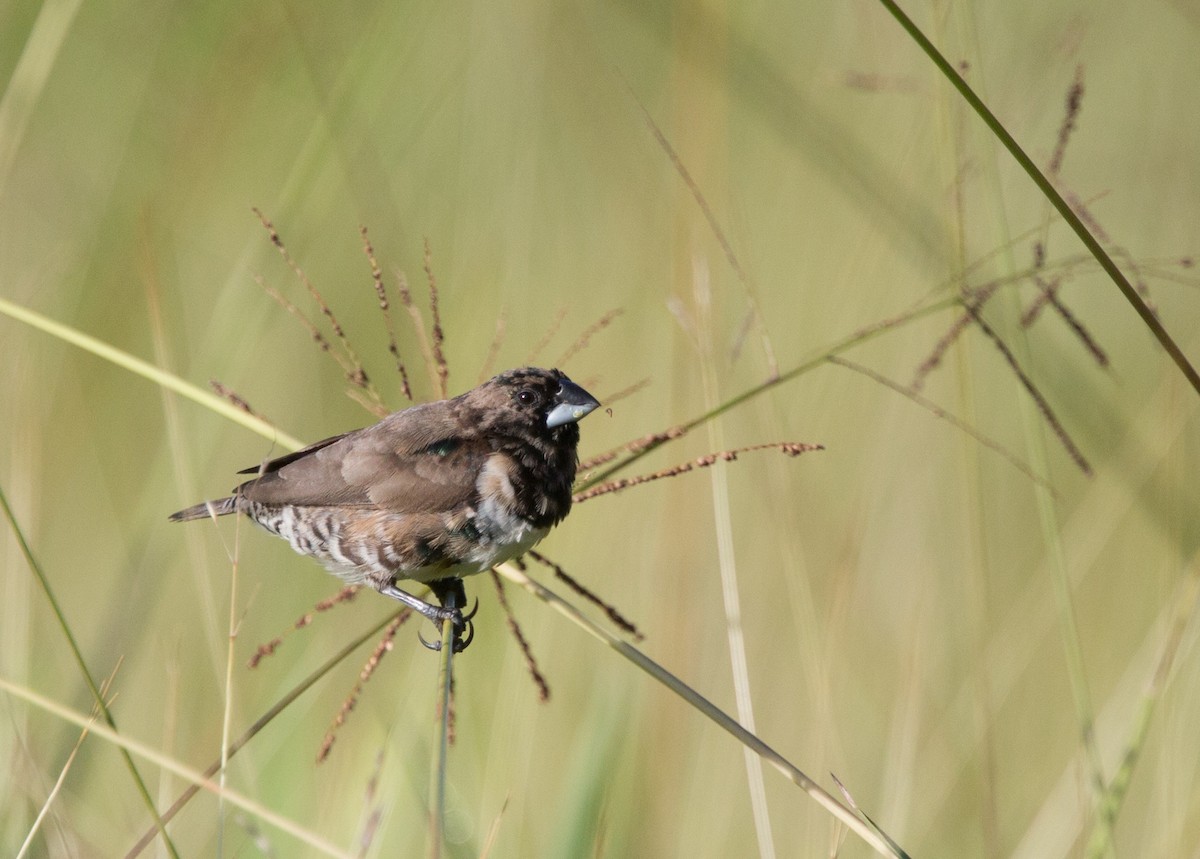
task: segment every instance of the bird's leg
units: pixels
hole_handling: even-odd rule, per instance
[[[397,600],[416,611],[438,626],[448,619],[454,624],[453,646],[456,653],[465,649],[473,641],[474,630],[470,618],[474,616],[477,606],[467,615],[463,615],[460,606],[465,604],[466,598],[464,586],[460,578],[447,578],[434,581],[428,585],[441,604],[437,606],[420,599],[398,588],[393,581],[379,589],[379,593]],[[431,650],[440,650],[441,644],[426,642],[422,637],[422,643]]]
[[[379,588],[379,592],[383,595],[394,599],[414,610],[435,624],[439,624],[447,618],[455,621],[456,626],[461,625],[461,612],[454,607],[436,606],[398,588],[393,581]]]

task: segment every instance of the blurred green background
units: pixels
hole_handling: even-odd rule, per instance
[[[873,3],[100,3],[16,1],[0,9],[0,295],[202,385],[219,378],[291,434],[310,441],[370,422],[335,367],[253,281],[257,275],[318,316],[250,209],[260,206],[336,312],[392,407],[402,406],[357,229],[367,224],[389,285],[401,270],[422,295],[425,239],[439,286],[452,393],[474,386],[501,318],[500,367],[524,364],[561,311],[566,318],[537,361],[552,364],[587,326],[613,307],[625,312],[563,367],[602,398],[648,377],[650,385],[582,424],[584,457],[689,419],[768,378],[770,349],[783,372],[922,302],[1003,279],[986,312],[1096,471],[1083,477],[1039,418],[997,349],[974,327],[955,342],[923,393],[1048,478],[1054,497],[980,442],[873,379],[828,363],[772,389],[638,464],[649,471],[720,448],[784,439],[824,443],[828,450],[791,460],[769,452],[580,505],[542,548],[641,625],[648,653],[731,713],[736,705],[717,533],[729,525],[726,574],[735,573],[757,733],[831,791],[833,772],[872,817],[915,856],[1082,856],[1188,856],[1200,849],[1200,662],[1190,593],[1197,574],[1197,399],[1114,287],[1083,254],[1034,188],[883,8]],[[314,564],[244,524],[169,526],[167,513],[232,487],[236,471],[273,451],[264,438],[11,317],[0,315],[0,482],[95,674],[109,675],[120,731],[198,770],[218,757],[227,691],[236,735],[337,649],[392,610],[371,593],[321,618],[253,672],[244,660],[338,585]],[[865,856],[870,850],[772,769],[762,773],[767,829],[756,827],[742,747],[676,698],[522,591],[507,592],[554,693],[540,705],[487,578],[477,578],[477,641],[457,663],[457,738],[449,765],[450,856]],[[1200,186],[1200,16],[1194,3],[1021,3],[911,4],[909,10],[1041,166],[1050,160],[1078,69],[1085,97],[1059,176],[1191,357],[1200,356],[1197,190]],[[437,665],[406,625],[322,766],[313,757],[371,647],[365,646],[267,727],[229,766],[228,785],[356,855],[389,856],[424,853]],[[30,849],[33,856],[122,856],[150,821],[115,747],[94,735],[85,740]],[[85,714],[92,699],[8,525],[0,530],[0,677]],[[79,729],[7,693],[0,700],[0,854],[18,851],[78,738]],[[170,826],[181,855],[246,855],[311,855],[292,837],[202,792]],[[894,328],[844,355],[905,386],[960,312],[952,308]],[[1016,319],[1037,291],[1024,279],[1039,240],[1066,303],[1112,360],[1101,369],[1056,313],[1023,330]],[[1094,773],[1110,782],[1131,750],[1138,755],[1109,845],[1098,823]],[[642,108],[677,152],[746,274],[740,278]],[[187,785],[139,760],[160,808]],[[433,392],[405,326],[402,350],[423,399]],[[238,624],[231,689],[224,682],[231,599]]]

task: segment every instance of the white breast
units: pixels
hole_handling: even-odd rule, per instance
[[[550,529],[535,527],[516,513],[516,495],[508,476],[508,458],[502,454],[493,454],[481,472],[475,484],[482,500],[475,511],[474,523],[480,534],[479,547],[468,556],[468,563],[475,567],[471,572],[481,572],[497,564],[520,556],[544,538]]]

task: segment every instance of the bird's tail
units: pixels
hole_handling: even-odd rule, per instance
[[[236,512],[236,496],[232,496],[214,501],[207,501],[176,512],[170,515],[169,520],[179,522],[224,515]]]

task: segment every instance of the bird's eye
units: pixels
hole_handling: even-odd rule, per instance
[[[536,404],[539,400],[539,396],[535,391],[528,389],[521,389],[516,395],[517,399],[523,404],[528,405]]]

